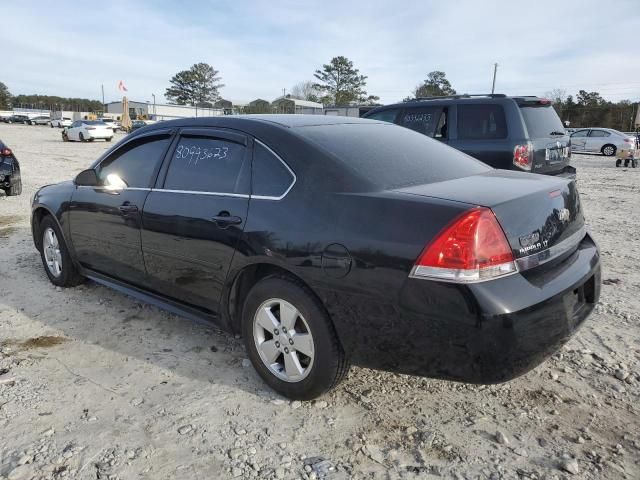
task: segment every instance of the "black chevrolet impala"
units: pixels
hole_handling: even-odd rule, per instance
[[[409,129],[371,120],[299,115],[177,119],[145,127],[126,137],[71,181],[43,187],[35,195],[32,207],[32,234],[49,279],[58,286],[72,286],[88,278],[192,319],[210,322],[228,331],[242,333],[252,364],[271,387],[289,398],[311,399],[339,383],[352,364],[398,372],[475,383],[503,382],[534,368],[569,339],[593,309],[600,293],[600,264],[598,248],[586,230],[581,203],[574,181],[493,169],[468,156]]]

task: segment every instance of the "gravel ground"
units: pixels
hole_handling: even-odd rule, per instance
[[[21,197],[0,198],[0,421],[0,479],[83,479],[324,478],[331,479],[362,478],[549,479],[640,479],[640,341],[639,322],[640,252],[635,246],[640,220],[638,205],[640,170],[615,169],[614,161],[600,156],[574,156],[581,193],[591,230],[601,247],[604,267],[602,300],[584,327],[563,349],[535,370],[505,385],[473,386],[354,368],[340,388],[313,403],[290,402],[271,393],[248,364],[241,340],[179,318],[92,283],[69,290],[50,285],[32,241],[29,224],[29,199],[38,186],[71,178],[108,147],[108,143],[62,143],[58,129],[0,124],[0,137],[14,149],[22,165],[24,191]]]

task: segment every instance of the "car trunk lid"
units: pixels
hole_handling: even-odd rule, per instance
[[[435,183],[412,186],[395,190],[406,194],[426,196],[463,202],[473,206],[491,207],[506,235],[515,259],[527,258],[526,262],[518,263],[522,267],[530,268],[562,255],[578,245],[586,233],[583,213],[575,181],[559,178],[552,178],[502,170],[495,170],[482,174]]]

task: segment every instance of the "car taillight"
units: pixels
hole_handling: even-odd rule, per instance
[[[626,143],[632,144],[633,142],[633,140],[629,138],[625,138],[623,141]]]
[[[518,272],[511,248],[503,231],[492,211],[485,207],[477,207],[465,212],[443,229],[423,251],[411,271],[411,277],[461,283],[469,283],[487,280]]]
[[[533,146],[531,142],[527,142],[526,144],[516,145],[514,149],[513,160],[513,164],[522,169],[530,171],[532,167],[533,151]]]
[[[86,130],[94,130],[97,128],[93,127],[86,127]]]
[[[0,155],[3,156],[11,156],[12,154],[12,153],[11,149],[7,148],[2,148],[4,149],[0,150]]]

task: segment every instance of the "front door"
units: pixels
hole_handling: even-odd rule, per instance
[[[571,145],[572,151],[586,151],[586,146],[589,130],[587,129],[583,129],[575,132],[571,135]]]
[[[159,176],[157,186],[149,194],[144,205],[142,221],[142,247],[151,288],[161,294],[190,304],[212,313],[218,312],[222,288],[239,239],[243,232],[247,215],[249,200],[251,161],[249,140],[243,134],[211,129],[185,129],[180,132],[180,137]]]
[[[170,134],[167,132],[139,138],[124,144],[97,165],[96,172],[101,186],[95,187],[77,187],[72,196],[70,208],[70,226],[71,238],[78,260],[83,266],[118,279],[140,286],[145,286],[145,269],[141,250],[140,229],[142,208],[170,142]]]

